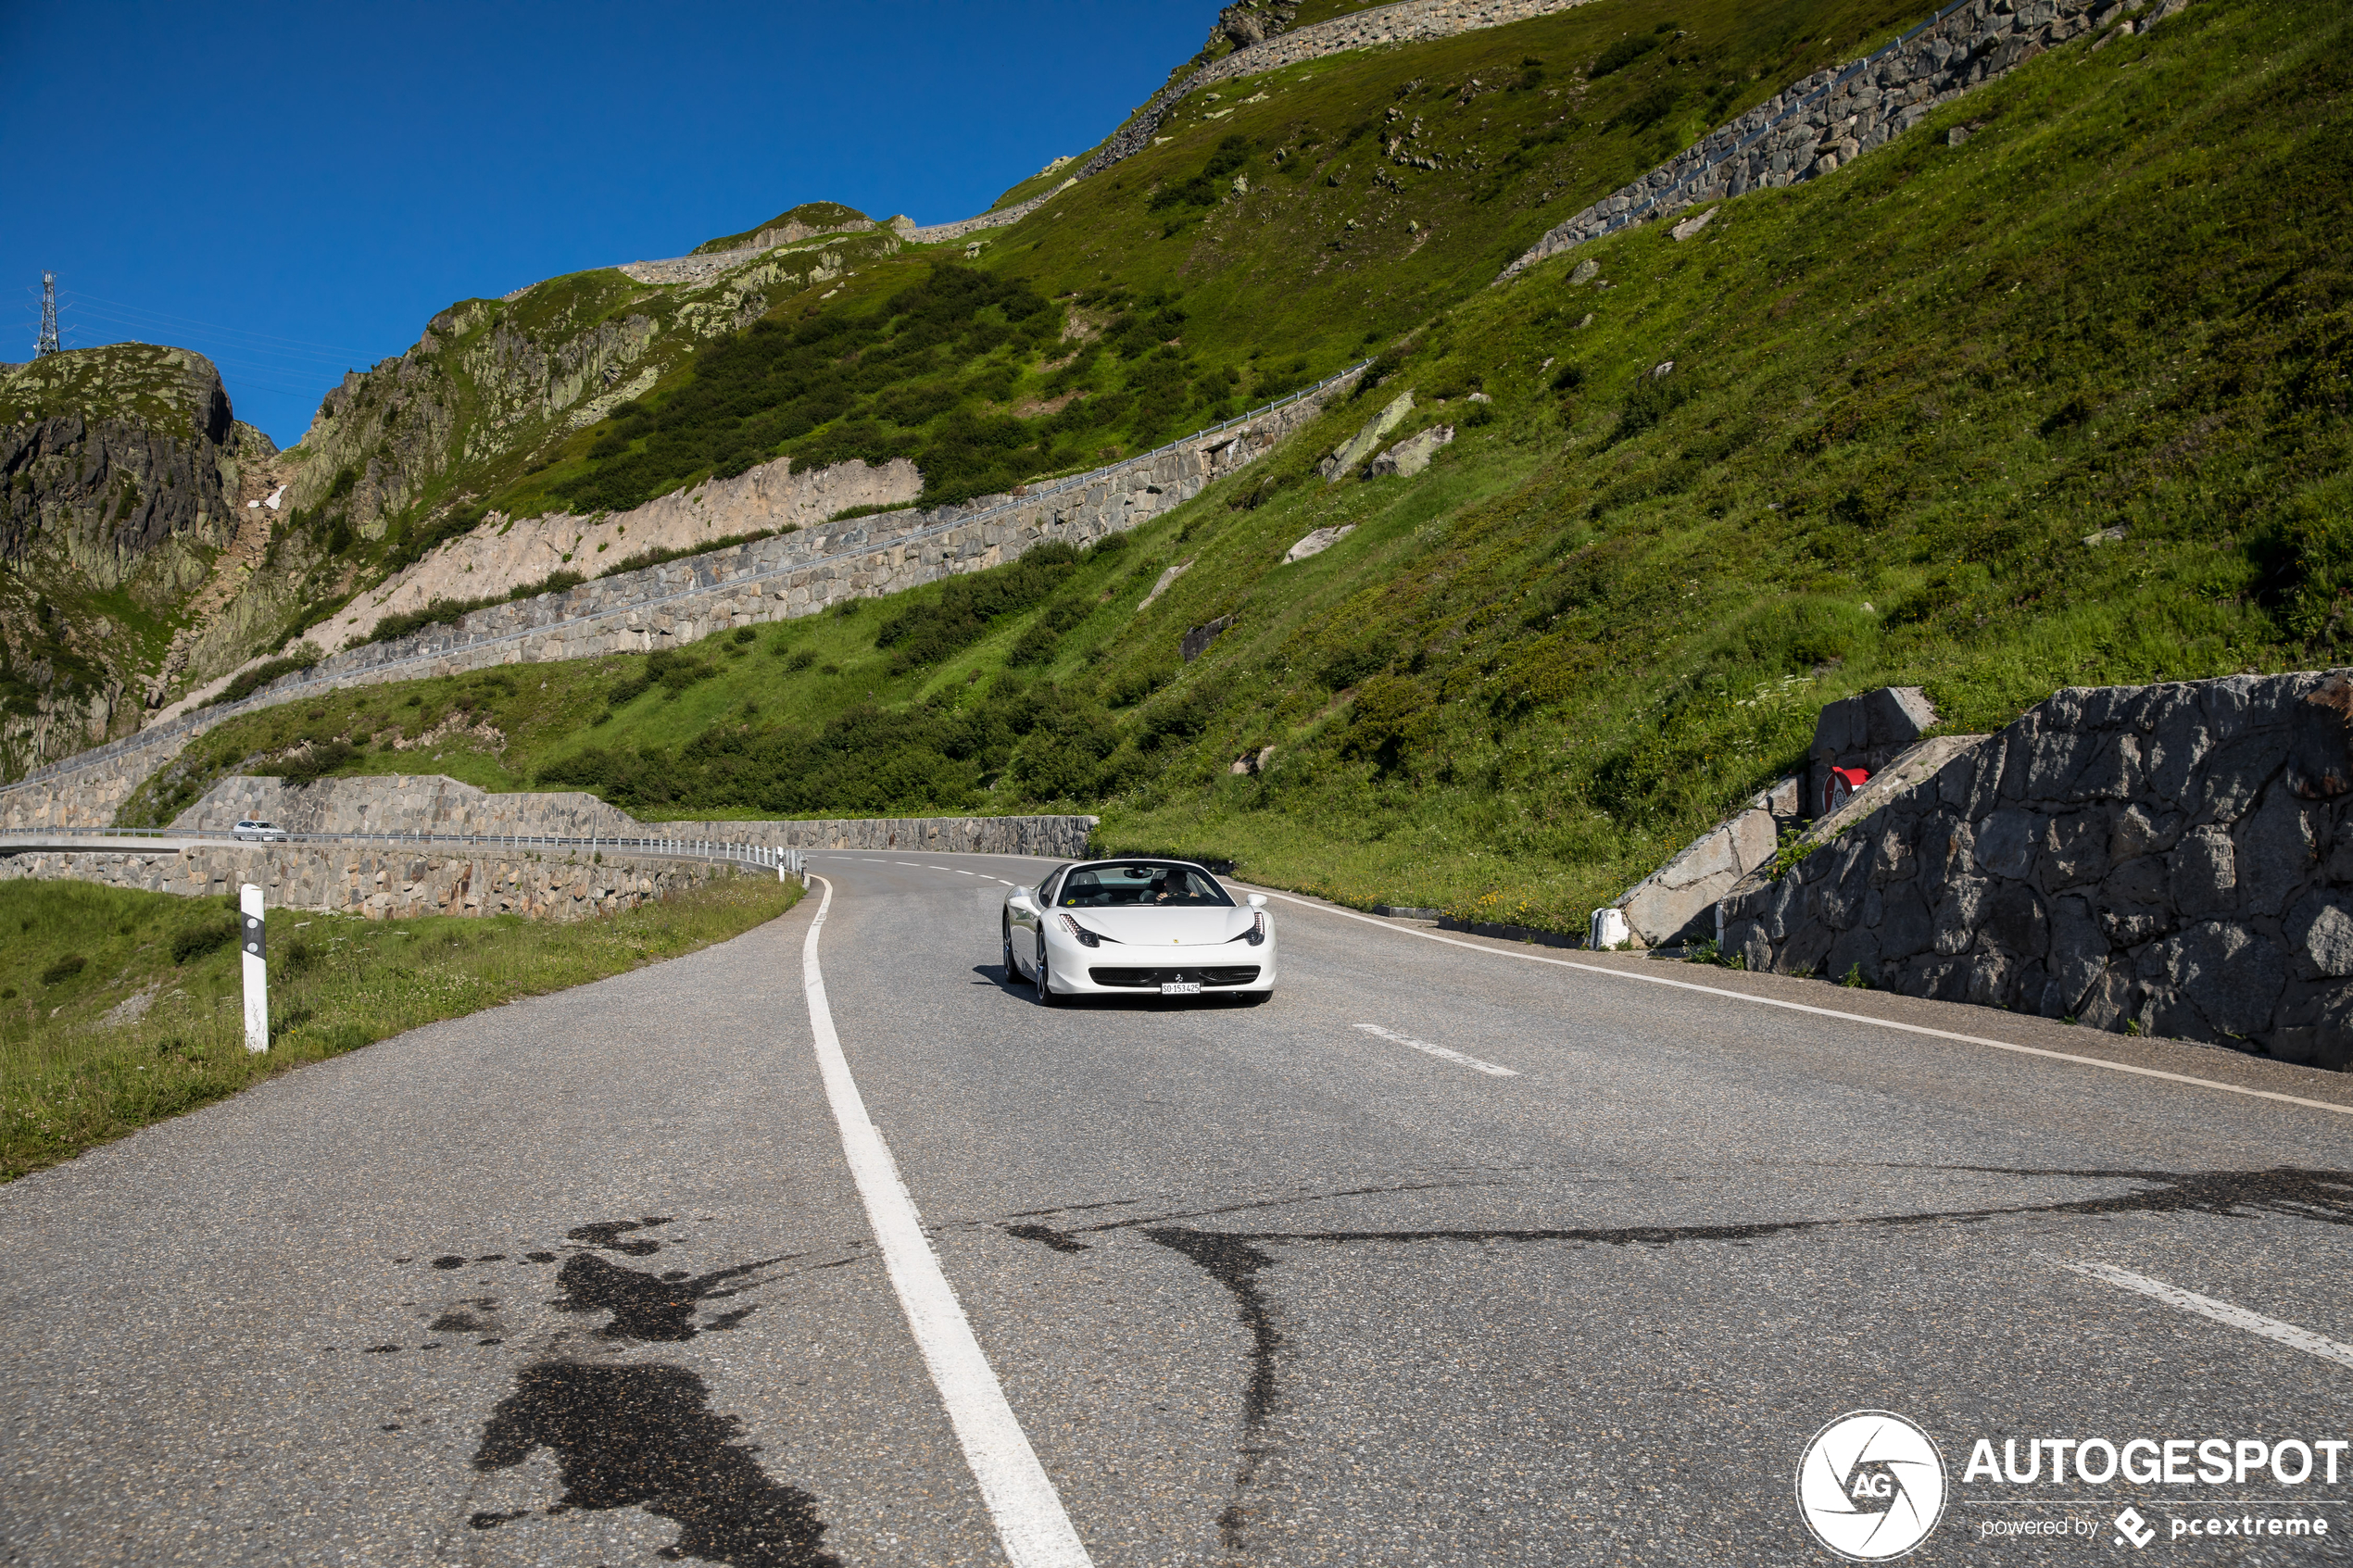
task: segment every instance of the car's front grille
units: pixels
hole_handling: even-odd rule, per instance
[[[1164,984],[1192,982],[1207,986],[1230,986],[1249,985],[1260,977],[1260,968],[1255,965],[1161,969],[1099,967],[1088,970],[1091,982],[1103,986],[1155,989]]]

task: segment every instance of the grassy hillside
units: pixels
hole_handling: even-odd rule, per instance
[[[1957,728],[1991,729],[2059,686],[2279,669],[2338,659],[2352,574],[2353,277],[2340,240],[2353,213],[2347,18],[2327,5],[2204,0],[2148,37],[2056,51],[1825,182],[1731,202],[1690,243],[1651,227],[1587,247],[1445,310],[1404,339],[1378,391],[1333,412],[1282,452],[1113,549],[940,587],[674,656],[536,670],[507,694],[451,682],[369,691],[366,724],[438,717],[442,742],[340,765],[445,770],[485,783],[585,785],[648,814],[1003,808],[1059,802],[1102,811],[1107,843],[1233,856],[1249,874],[1331,893],[1569,927],[1743,795],[1798,763],[1820,702],[1884,683],[1924,684]],[[1312,464],[1403,389],[1420,405],[1397,434],[1448,421],[1459,433],[1421,476],[1324,483]],[[216,766],[285,740],[264,725],[335,725],[332,705],[223,728]],[[1349,538],[1299,566],[1277,562],[1310,528],[1353,524]],[[1178,634],[1226,614],[1237,622],[1189,667],[1177,661]],[[1191,565],[1148,610],[1136,606],[1168,565]],[[1262,775],[1229,770],[1271,745]]]
[[[393,924],[277,909],[267,915],[271,962],[271,1050],[257,1057],[244,1049],[238,916],[233,900],[187,898],[75,883],[0,882],[0,1181],[57,1161],[155,1121],[211,1102],[258,1080],[431,1022],[630,970],[726,939],[790,909],[801,889],[746,876],[728,879],[630,912],[572,924],[434,916]]]
[[[881,242],[807,242],[803,251],[838,249],[849,267],[757,278],[774,259],[748,264],[730,284],[636,285],[610,271],[543,283],[510,307],[463,306],[457,340],[431,350],[468,408],[494,406],[469,387],[483,332],[564,354],[585,334],[643,317],[665,347],[636,366],[653,378],[597,420],[486,431],[484,414],[457,413],[467,454],[389,506],[396,538],[426,542],[474,524],[484,513],[611,509],[782,455],[812,463],[912,456],[926,471],[929,501],[956,499],[1148,447],[1319,378],[1471,293],[1547,228],[1667,157],[1698,133],[1855,47],[1917,19],[1918,0],[1800,0],[1764,18],[1729,0],[1663,8],[1659,0],[1603,0],[1577,10],[1438,43],[1334,57],[1198,94],[1177,108],[1146,152],[1073,189],[1020,225],[975,235],[982,254],[967,268],[964,244],[887,251]],[[675,337],[671,313],[708,311],[713,290],[746,312],[712,347]],[[1629,29],[1656,46],[1619,60]]]

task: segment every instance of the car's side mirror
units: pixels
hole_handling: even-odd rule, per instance
[[[1246,900],[1248,906],[1254,909],[1262,909],[1266,907],[1268,900],[1265,895],[1253,893],[1247,896]]]
[[[1008,897],[1007,901],[1009,905],[1017,906],[1026,909],[1034,907],[1033,889],[1025,886],[1014,888]]]

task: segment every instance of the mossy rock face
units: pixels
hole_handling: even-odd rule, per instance
[[[140,425],[157,433],[192,442],[199,436],[217,444],[227,441],[232,426],[231,405],[215,365],[201,354],[176,347],[128,343],[93,348],[70,350],[19,365],[0,366],[0,426],[69,417],[94,421],[117,420]]]

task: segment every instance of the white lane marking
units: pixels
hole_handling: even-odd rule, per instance
[[[1006,1555],[1017,1568],[1091,1568],[1091,1562],[991,1369],[923,1230],[920,1217],[885,1142],[869,1118],[832,1022],[819,963],[819,940],[833,893],[829,879],[815,877],[824,890],[804,943],[804,982],[818,1063],[848,1160],[900,1301],[994,1523]]]
[[[1630,972],[1599,965],[1500,949],[1391,923],[1388,921],[1266,889],[1267,896],[1321,912],[1363,922],[1395,935],[1428,940],[1499,957],[1571,969],[1620,980],[1671,987],[1748,1003],[1989,1047],[1994,1049],[2265,1099],[2340,1114],[2353,1115],[2353,1107],[2123,1063],[2046,1049],[1652,975]]]
[[[1359,1030],[1377,1036],[1470,1068],[1482,1073],[1498,1076],[1519,1076],[1516,1070],[1491,1063],[1453,1049],[1396,1033],[1378,1024],[1360,1022],[1353,1026]]]
[[[2050,1258],[2057,1266],[2143,1295],[2165,1304],[2271,1340],[2353,1369],[2353,1348],[2296,1325],[2145,1276],[2105,1264]]]
[[[934,869],[921,866],[917,863],[908,862],[889,862],[896,865],[909,869]]]

